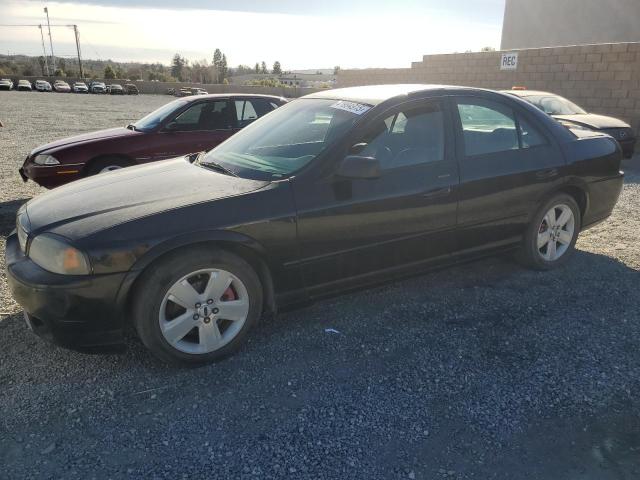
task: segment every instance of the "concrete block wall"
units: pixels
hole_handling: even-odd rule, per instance
[[[434,55],[425,55],[421,61],[412,63],[411,68],[385,69],[341,70],[337,78],[337,87],[363,85],[398,83],[416,83],[462,85],[493,89],[510,89],[514,86],[522,86],[532,90],[544,90],[559,94],[573,101],[589,111],[618,117],[630,122],[636,131],[640,131],[640,43],[618,43],[534,49],[512,50],[506,52],[518,52],[518,65],[515,71],[499,70],[503,51],[492,52]]]

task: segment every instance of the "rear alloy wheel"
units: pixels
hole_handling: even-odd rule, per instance
[[[563,204],[559,204],[550,208],[543,218],[538,230],[537,241],[537,247],[539,253],[545,261],[554,261],[559,259],[570,247],[573,239],[575,228],[575,219],[572,211],[570,207]]]
[[[197,364],[211,362],[229,355],[239,348],[250,329],[262,315],[262,288],[259,278],[251,266],[238,256],[214,248],[197,247],[192,250],[175,253],[150,267],[143,275],[134,293],[133,313],[135,327],[143,343],[158,357],[168,362],[182,364]]]
[[[518,255],[520,260],[528,266],[541,270],[547,270],[558,267],[566,262],[573,253],[580,228],[581,217],[579,208],[573,197],[565,194],[560,194],[555,196],[543,206],[534,217],[526,232],[523,245]]]

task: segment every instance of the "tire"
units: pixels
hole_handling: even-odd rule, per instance
[[[91,176],[96,175],[101,173],[105,173],[105,171],[117,170],[118,169],[125,168],[132,165],[131,162],[119,157],[105,157],[98,160],[91,162],[86,176]]]
[[[150,266],[144,273],[134,292],[132,308],[134,326],[144,345],[158,358],[171,364],[196,366],[225,358],[239,349],[250,330],[261,317],[263,302],[263,289],[258,276],[251,266],[240,257],[222,250],[211,248],[198,247],[190,250],[181,250]],[[226,282],[231,282],[221,295],[214,293],[222,291]],[[207,288],[210,284],[213,293],[207,296]],[[234,314],[236,319],[228,320]]]
[[[556,194],[541,206],[532,219],[525,234],[521,248],[517,255],[518,260],[526,266],[538,270],[549,270],[560,267],[569,261],[575,250],[575,246],[581,225],[581,215],[580,210],[574,198],[566,194]],[[563,215],[568,215],[571,217],[565,224]],[[555,221],[557,225],[549,225],[549,221]],[[555,220],[551,220],[551,215],[555,215]],[[554,207],[554,214],[550,212]],[[544,244],[546,238],[550,239]],[[558,221],[563,222],[562,226]]]

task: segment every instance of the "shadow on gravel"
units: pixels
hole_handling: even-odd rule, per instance
[[[4,202],[0,202],[0,236],[6,237],[15,227],[15,219],[16,213],[20,206],[29,200],[29,198],[24,198],[26,199],[15,200]]]
[[[640,183],[640,154],[636,154],[632,159],[624,159],[621,165],[621,169],[625,172],[625,183],[629,184]]]
[[[0,423],[0,463],[19,477],[85,478],[99,470],[104,477],[137,476],[141,478],[182,475],[186,464],[191,478],[217,471],[220,478],[248,478],[253,470],[259,478],[283,478],[297,471],[296,478],[368,478],[599,479],[638,478],[640,442],[640,368],[637,351],[640,322],[639,272],[610,257],[580,251],[564,269],[544,273],[525,270],[503,257],[460,266],[327,301],[259,323],[246,346],[231,359],[194,370],[170,368],[154,360],[137,340],[128,340],[125,354],[85,355],[52,347],[29,333],[18,314],[0,321],[0,411],[9,412]]]

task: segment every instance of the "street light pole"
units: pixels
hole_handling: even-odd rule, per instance
[[[74,23],[73,27],[74,31],[77,50],[77,53],[79,65],[80,76],[84,81],[84,75],[81,57],[81,53],[79,36],[78,27]]]
[[[40,28],[41,36],[44,62],[45,64],[46,76],[49,76],[49,70],[47,56],[45,46],[44,38],[42,29],[42,25],[38,25],[39,30]]]
[[[49,17],[48,12],[48,8],[44,6],[44,12],[46,13],[48,28],[50,44],[52,63],[52,67],[54,75],[55,73],[55,59],[52,41],[52,40]]]

